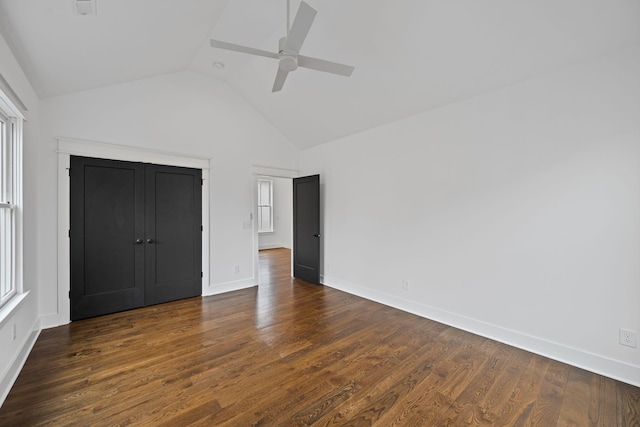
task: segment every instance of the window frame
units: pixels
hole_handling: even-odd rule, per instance
[[[0,309],[4,308],[17,296],[23,293],[22,274],[22,174],[23,116],[19,109],[15,106],[4,92],[0,89],[0,121],[2,121],[0,143],[0,233],[1,237],[0,242]]]
[[[273,180],[264,178],[258,178],[257,183],[258,188],[257,215],[257,226],[258,234],[273,233],[274,231],[274,219],[273,196]],[[261,183],[268,183],[269,187],[269,204],[261,204],[261,187],[260,189]],[[262,222],[261,208],[268,208],[270,213],[269,224],[268,230],[262,227],[263,220]]]

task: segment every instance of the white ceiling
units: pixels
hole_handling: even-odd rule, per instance
[[[0,0],[0,31],[11,46],[38,94],[47,97],[183,70],[204,73],[226,81],[280,131],[302,149],[522,81],[580,61],[640,43],[640,0],[352,0],[334,1],[306,0],[319,12],[300,54],[353,65],[357,68],[349,78],[299,68],[289,76],[282,92],[271,93],[277,61],[210,48],[209,37],[276,52],[279,38],[285,34],[285,0],[97,0],[98,16],[79,16],[72,14],[72,0]],[[226,65],[225,70],[216,70],[211,65],[218,60]],[[293,13],[300,0],[292,0]]]

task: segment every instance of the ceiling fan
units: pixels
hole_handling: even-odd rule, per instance
[[[298,54],[315,18],[317,11],[310,6],[306,2],[302,1],[291,26],[289,25],[290,19],[290,0],[287,0],[287,35],[279,40],[279,53],[267,51],[211,39],[210,42],[212,47],[224,49],[271,58],[278,59],[279,65],[272,92],[276,92],[281,90],[289,73],[296,70],[298,66],[349,77],[352,73],[355,67],[319,59]]]

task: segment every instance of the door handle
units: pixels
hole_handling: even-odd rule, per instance
[[[153,239],[149,238],[147,239],[147,243],[151,244],[154,243],[155,243]]]
[[[141,239],[136,239],[135,243],[138,244],[142,244],[143,242],[143,240]]]
[[[319,234],[314,234],[314,237],[318,238],[322,236]]]

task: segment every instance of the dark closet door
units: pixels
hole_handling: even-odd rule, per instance
[[[146,260],[145,287],[145,301],[147,305],[201,295],[202,250],[201,191],[201,170],[155,165],[146,165],[146,181],[145,256]]]
[[[70,215],[71,259],[71,321],[139,307],[144,304],[144,246],[141,239],[144,235],[144,165],[125,162],[78,157],[72,156],[71,161],[70,193],[71,197]]]
[[[201,170],[137,163],[78,157],[72,156],[71,164],[71,321],[194,296],[201,295],[201,247],[202,243],[201,224]]]
[[[294,248],[293,252],[294,270],[294,277],[313,284],[319,284],[320,246],[320,200],[319,175],[311,176],[293,179],[293,232]]]

